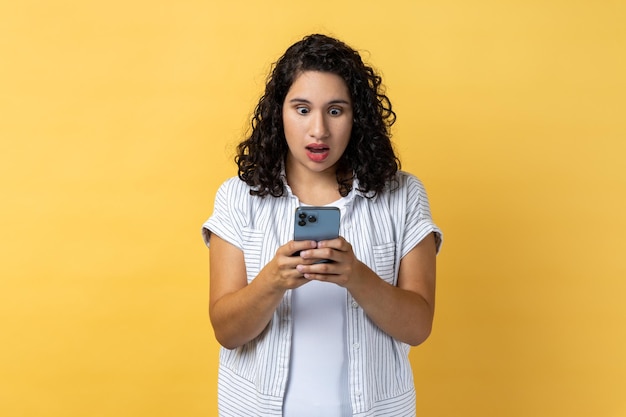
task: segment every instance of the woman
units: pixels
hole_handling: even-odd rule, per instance
[[[391,144],[389,130],[396,118],[389,100],[382,90],[380,77],[362,61],[358,53],[340,41],[323,35],[311,35],[292,45],[276,63],[254,113],[250,136],[239,145],[236,160],[240,173],[223,184],[217,192],[213,214],[203,226],[203,236],[210,249],[210,318],[217,339],[221,345],[218,397],[220,416],[276,415],[293,416],[415,416],[415,392],[408,355],[410,345],[420,345],[430,334],[434,314],[436,254],[441,242],[441,233],[432,221],[427,196],[421,183],[414,176],[401,171]],[[340,238],[318,242],[293,240],[295,208],[306,205],[339,207],[341,211]]]

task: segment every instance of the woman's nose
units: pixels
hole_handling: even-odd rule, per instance
[[[309,134],[311,137],[318,138],[323,138],[327,136],[329,132],[328,129],[327,121],[324,114],[316,112],[317,113],[312,114],[310,119]]]

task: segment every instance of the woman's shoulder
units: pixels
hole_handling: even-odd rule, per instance
[[[374,200],[379,201],[379,203],[397,207],[403,207],[414,206],[413,209],[428,199],[426,190],[421,180],[414,174],[404,171],[399,170],[390,181],[389,179],[387,186],[383,192],[378,194]]]
[[[243,205],[247,205],[250,198],[250,191],[251,187],[237,176],[226,179],[219,187],[216,194],[216,202],[218,201],[227,206],[233,206],[235,207]]]
[[[421,180],[415,175],[406,171],[397,170],[394,178],[390,185],[391,192],[400,190],[405,191],[417,190],[424,191],[424,186]]]
[[[242,193],[248,194],[251,187],[237,176],[233,176],[225,180],[220,186],[218,192],[230,194],[233,193],[237,194]]]
[[[251,186],[237,176],[234,176],[227,179],[222,183],[217,192],[216,199],[222,202],[224,206],[227,206],[229,210],[235,210],[239,212],[245,212],[258,209],[261,207],[272,207],[276,202],[283,201],[283,199],[270,196],[260,196],[250,192],[256,190],[256,187]]]

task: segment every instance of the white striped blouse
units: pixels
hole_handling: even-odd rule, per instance
[[[397,183],[388,190],[371,198],[358,191],[357,180],[347,198],[345,215],[341,219],[340,234],[352,245],[356,257],[389,283],[396,286],[401,259],[423,239],[434,231],[439,251],[442,233],[432,220],[428,199],[422,183],[413,175],[401,171],[396,174]],[[233,350],[221,348],[218,384],[218,404],[220,416],[281,416],[289,369],[292,336],[291,291],[287,291],[266,330],[253,341]],[[346,297],[349,388],[353,416],[415,416],[415,390],[408,354],[410,346],[392,338],[372,323],[348,292]],[[203,237],[208,247],[212,232],[243,251],[249,283],[273,257],[278,247],[293,239],[293,217],[299,200],[286,185],[287,194],[280,198],[250,196],[250,187],[235,176],[223,183],[216,195],[213,215],[202,225]]]

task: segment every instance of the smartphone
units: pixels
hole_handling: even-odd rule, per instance
[[[319,241],[333,239],[339,237],[340,215],[340,211],[338,207],[301,206],[296,208],[294,222],[294,240],[310,240]]]
[[[306,240],[320,241],[333,239],[339,237],[340,215],[340,211],[338,207],[301,206],[296,209],[294,221],[294,239],[299,241]],[[321,260],[315,263],[327,263],[332,262],[329,260]],[[299,255],[299,251],[293,255],[295,256]]]

